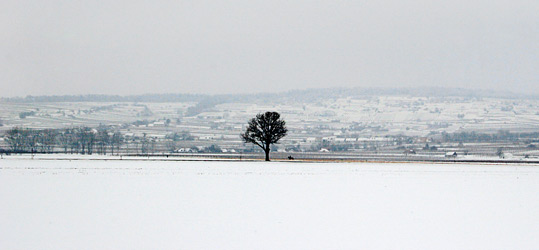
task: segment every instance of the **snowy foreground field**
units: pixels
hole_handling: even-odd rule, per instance
[[[0,160],[0,249],[539,249],[539,165],[481,165],[404,163],[400,164],[351,163],[215,162],[190,161],[174,162],[170,161],[36,160],[11,158]]]

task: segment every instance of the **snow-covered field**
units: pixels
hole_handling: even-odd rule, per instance
[[[539,249],[539,165],[505,165],[338,163],[324,163],[161,161],[105,160],[36,160],[11,158],[0,160],[0,249],[7,249],[477,249]]]

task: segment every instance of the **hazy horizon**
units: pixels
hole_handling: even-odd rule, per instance
[[[272,93],[298,89],[373,87],[391,88],[408,87],[439,87],[494,90],[533,95],[539,95],[539,17],[539,2],[523,0],[473,1],[421,1],[405,2],[393,0],[372,2],[364,1],[330,1],[326,2],[294,1],[235,1],[226,3],[215,1],[112,1],[65,2],[58,0],[44,2],[25,0],[1,3],[0,12],[0,84],[2,97],[50,95],[83,95],[87,94],[136,95],[152,93],[227,94]]]
[[[151,92],[136,94],[127,94],[123,93],[115,94],[92,93],[72,94],[52,94],[17,96],[2,96],[0,92],[0,99],[4,98],[8,99],[13,98],[43,97],[92,96],[104,96],[135,97],[169,95],[204,96],[215,97],[223,95],[230,96],[280,95],[293,94],[301,95],[307,93],[319,93],[323,92],[328,94],[333,91],[352,94],[361,94],[363,90],[367,96],[403,95],[422,96],[429,96],[429,93],[438,96],[467,96],[471,95],[479,97],[500,97],[523,98],[539,98],[539,95],[535,94],[506,91],[472,88],[428,87],[430,86],[419,86],[415,87],[397,87],[393,88],[385,87],[356,87],[310,88],[254,92],[250,93],[198,93],[176,92],[171,91],[162,93],[156,92]]]

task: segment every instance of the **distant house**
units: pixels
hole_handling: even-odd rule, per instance
[[[404,152],[405,156],[406,155],[414,154],[415,156],[416,152],[414,149],[406,149]]]
[[[213,140],[217,137],[210,135],[206,135],[202,136],[198,136],[200,137],[197,139],[202,140]]]
[[[191,148],[181,148],[176,151],[179,153],[196,153],[196,151]]]
[[[329,149],[325,148],[322,148],[318,151],[321,152],[329,152]]]
[[[500,156],[501,159],[509,159],[513,158],[513,154],[509,153],[502,153]]]
[[[420,143],[424,143],[428,142],[428,138],[426,137],[420,137],[416,139],[416,142]]]
[[[315,142],[316,141],[316,137],[308,137],[306,140],[306,142]]]
[[[336,137],[334,136],[330,136],[328,137],[324,137],[323,136],[322,141],[335,141]]]
[[[446,152],[445,157],[448,158],[456,158],[458,156],[457,152]]]
[[[150,124],[150,126],[159,127],[165,127],[165,121],[157,121],[152,124]]]

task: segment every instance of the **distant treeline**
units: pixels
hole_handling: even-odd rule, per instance
[[[11,129],[6,132],[5,139],[10,148],[6,152],[17,153],[54,153],[56,147],[61,148],[64,153],[70,153],[91,154],[95,153],[102,154],[118,152],[121,146],[124,142],[124,136],[119,132],[103,126],[101,126],[96,129],[88,127],[80,127],[60,129],[38,129],[16,128]]]
[[[298,102],[316,102],[325,99],[348,97],[395,95],[400,95],[424,97],[486,97],[509,98],[526,98],[537,99],[539,96],[533,96],[517,94],[505,91],[504,92],[491,90],[480,90],[457,88],[447,88],[418,87],[414,88],[337,88],[294,90],[284,92],[274,93],[244,94],[218,95],[182,94],[153,94],[122,96],[118,95],[68,95],[34,96],[6,98],[1,98],[0,100],[6,102],[19,102],[23,103],[42,102],[162,102],[192,102],[215,103],[242,102]]]
[[[514,133],[507,131],[503,130],[493,134],[486,133],[468,132],[442,133],[442,137],[443,141],[448,142],[510,142],[525,141],[530,143],[533,142],[539,142],[539,132],[521,133]]]
[[[24,97],[2,98],[0,100],[7,102],[25,103],[44,102],[197,102],[207,97],[206,95],[186,94],[148,94],[144,95],[121,96],[117,95],[63,95],[41,96],[28,96]]]
[[[164,140],[149,136],[145,133],[138,136],[132,135],[128,136],[113,127],[101,125],[96,128],[85,127],[87,126],[58,129],[41,129],[13,128],[7,131],[3,136],[8,148],[0,148],[0,153],[54,153],[87,154],[117,154],[121,153],[150,154],[158,152],[166,152],[170,153],[178,151],[178,143],[182,141],[193,141],[194,137],[187,131],[169,133]],[[213,145],[213,147],[193,147],[188,152],[216,152],[217,145]]]

